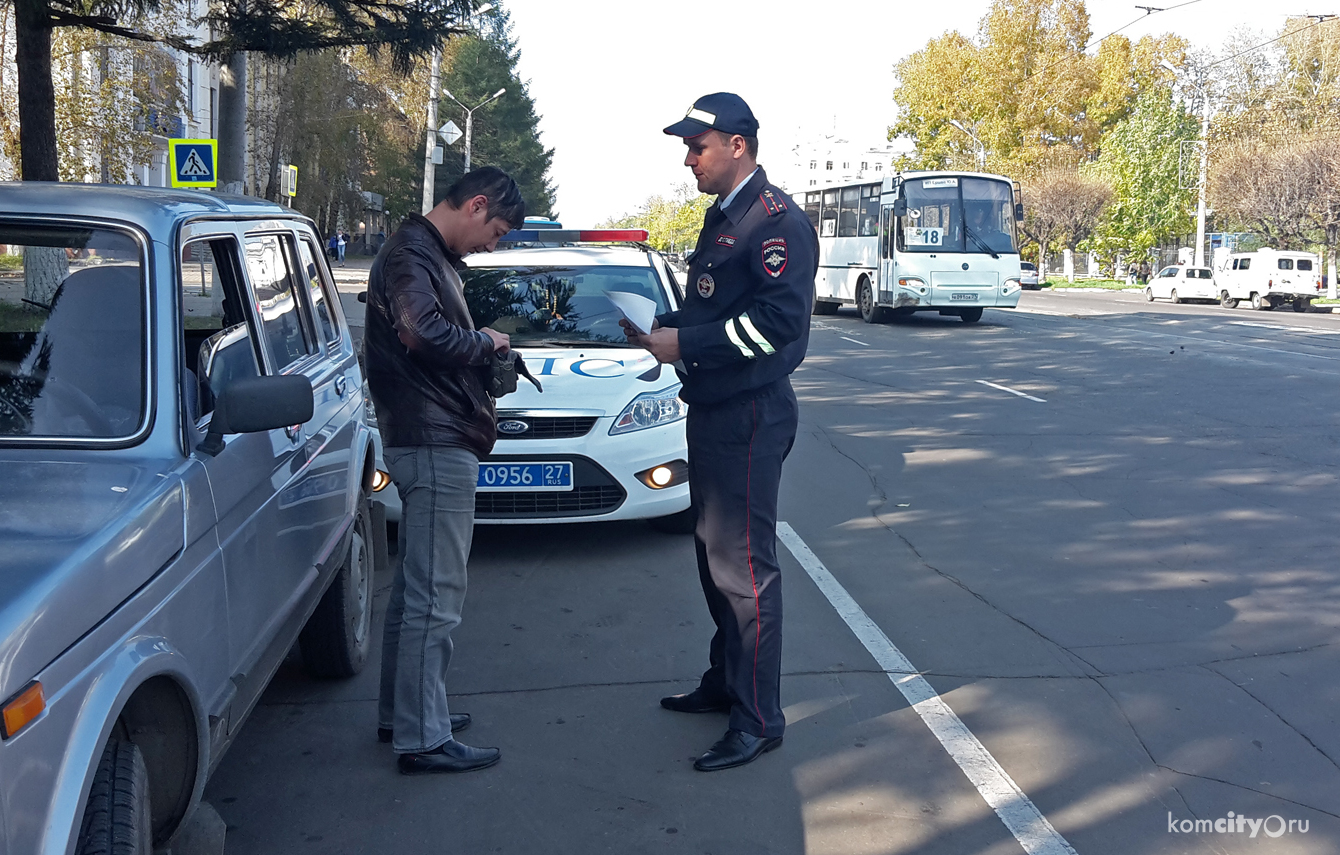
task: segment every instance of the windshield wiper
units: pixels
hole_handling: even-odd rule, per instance
[[[514,347],[550,347],[571,348],[594,347],[638,347],[626,341],[608,341],[592,339],[532,339],[518,340],[514,339],[510,344]]]
[[[990,254],[995,259],[999,259],[999,254],[991,248],[973,232],[972,228],[964,224],[965,233],[981,250]]]

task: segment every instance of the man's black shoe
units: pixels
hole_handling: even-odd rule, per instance
[[[706,693],[700,688],[688,693],[663,697],[660,702],[662,707],[676,712],[693,713],[730,712],[732,705],[729,700],[713,696]]]
[[[404,774],[451,772],[465,772],[492,766],[500,760],[501,752],[496,748],[478,748],[465,745],[454,740],[450,740],[431,752],[398,754],[399,771]]]
[[[469,727],[472,722],[472,716],[468,713],[449,714],[451,730],[453,734],[460,732]],[[391,728],[386,728],[378,727],[378,741],[384,744],[388,744],[392,742],[393,736],[393,732]]]
[[[759,737],[732,729],[726,732],[725,736],[695,761],[694,766],[698,771],[714,771],[743,765],[753,761],[762,754],[781,746],[783,737]]]

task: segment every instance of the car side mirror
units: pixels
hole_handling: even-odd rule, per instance
[[[893,205],[893,215],[896,217],[903,217],[907,215],[908,207],[907,199],[903,198],[895,201]]]
[[[310,379],[303,375],[266,376],[234,380],[217,396],[207,435],[197,448],[203,453],[214,457],[225,448],[223,436],[235,433],[254,433],[302,424],[310,420],[314,412],[314,396]]]

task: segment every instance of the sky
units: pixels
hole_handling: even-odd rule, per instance
[[[674,4],[661,0],[505,0],[520,50],[519,70],[540,115],[541,143],[555,150],[551,177],[557,189],[557,213],[566,227],[591,227],[612,216],[635,212],[649,196],[668,193],[693,177],[683,164],[684,144],[661,130],[679,119],[700,95],[731,90],[748,101],[760,124],[760,164],[766,168],[771,151],[780,160],[796,143],[834,132],[851,141],[882,145],[895,115],[893,65],[949,29],[973,36],[990,0],[936,0],[926,3],[897,0],[825,0],[819,3],[788,0],[724,0]],[[1245,27],[1275,36],[1289,15],[1338,10],[1311,6],[1319,0],[1285,0],[1284,5],[1258,0],[1201,0],[1151,15],[1119,0],[1090,0],[1088,8],[1095,41],[1117,29],[1134,41],[1144,35],[1177,32],[1197,47],[1216,49],[1237,29]],[[1175,6],[1185,0],[1144,0],[1145,5]]]

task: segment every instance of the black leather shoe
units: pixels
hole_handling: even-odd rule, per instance
[[[472,716],[468,713],[449,714],[451,731],[454,734],[468,728],[472,722]],[[393,738],[393,732],[391,728],[384,728],[378,727],[378,740],[380,743],[387,744],[391,743]]]
[[[751,762],[761,755],[782,745],[783,737],[759,737],[732,729],[726,732],[725,736],[695,761],[694,766],[698,771],[714,771],[743,765]]]
[[[691,692],[683,694],[668,696],[661,699],[660,703],[662,707],[676,712],[693,713],[729,712],[732,705],[729,700],[719,698],[707,694],[700,687]]]
[[[500,760],[501,752],[496,748],[478,748],[465,745],[454,740],[450,740],[431,752],[398,754],[399,771],[403,774],[463,772],[486,768],[495,764]]]

